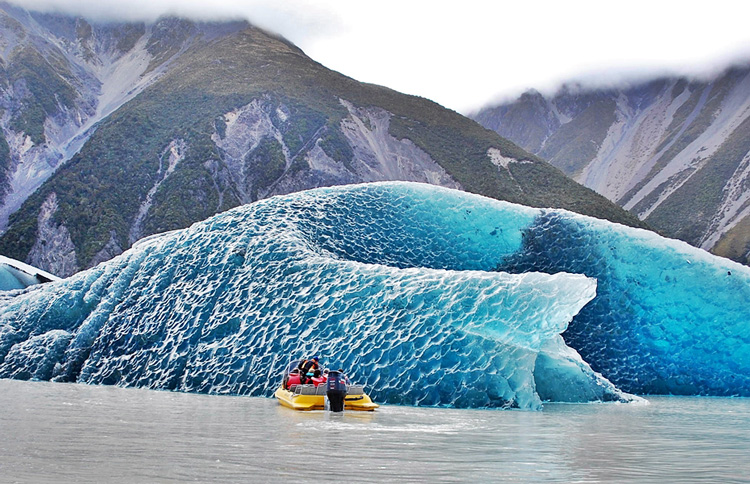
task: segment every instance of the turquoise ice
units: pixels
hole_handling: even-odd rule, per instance
[[[632,400],[612,383],[629,392],[749,395],[750,391],[748,348],[748,269],[646,231],[624,227],[559,210],[533,209],[428,185],[392,182],[319,189],[265,200],[226,212],[189,228],[144,240],[116,259],[68,279],[0,297],[0,377],[111,384],[210,393],[270,395],[288,358],[319,354],[326,366],[346,368],[354,379],[366,384],[375,401],[413,405],[540,408],[542,401]]]
[[[60,279],[58,277],[24,263],[0,255],[0,291],[7,291],[25,288],[29,286]]]
[[[591,366],[626,391],[642,394],[708,395],[719,396],[750,396],[750,269],[746,267],[675,240],[667,239],[648,231],[630,228],[561,211],[541,211],[525,232],[524,248],[497,268],[509,272],[539,271],[549,272],[572,271],[596,278],[598,282],[597,297],[576,316],[564,335],[565,341],[579,352]]]

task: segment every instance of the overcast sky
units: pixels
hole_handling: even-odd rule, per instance
[[[403,92],[423,96],[464,114],[495,100],[512,97],[529,88],[550,92],[564,81],[582,80],[588,83],[611,83],[664,73],[706,75],[735,61],[750,59],[750,3],[746,0],[679,1],[665,0],[632,0],[625,2],[598,0],[528,0],[498,1],[486,0],[436,1],[382,0],[370,2],[351,0],[15,0],[27,8],[64,11],[100,19],[149,20],[168,13],[209,19],[240,17],[287,37],[320,63],[361,81],[384,85]]]

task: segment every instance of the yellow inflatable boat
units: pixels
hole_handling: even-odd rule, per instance
[[[316,387],[313,385],[292,385],[290,389],[286,389],[281,386],[276,390],[275,395],[280,404],[289,408],[302,411],[315,410],[326,410],[326,385],[322,384]],[[363,390],[362,385],[348,385],[344,400],[344,410],[367,411],[373,411],[380,406],[373,402],[370,398]]]
[[[300,382],[298,366],[301,360],[292,360],[283,375],[281,384],[275,392],[275,396],[280,404],[289,408],[302,411],[317,410],[329,410],[333,412],[339,412],[344,410],[367,411],[372,411],[379,407],[365,392],[363,385],[352,385],[343,373],[339,371],[326,371],[328,377],[322,381],[318,381],[318,385],[310,384],[295,384]]]

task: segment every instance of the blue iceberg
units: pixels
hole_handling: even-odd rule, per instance
[[[41,270],[10,258],[0,255],[0,291],[7,291],[26,288],[32,285],[44,283],[52,281],[59,280],[60,278]]]
[[[583,360],[624,391],[641,394],[750,396],[750,269],[675,240],[664,238],[650,231],[631,228],[561,210],[534,209],[449,190],[411,185],[389,185],[388,203],[373,212],[362,199],[344,211],[326,207],[321,238],[320,245],[340,256],[363,262],[377,262],[399,267],[425,267],[458,270],[502,271],[515,274],[536,271],[552,274],[563,272],[584,274],[597,280],[597,297],[577,314],[563,335],[566,344],[578,351]]]
[[[497,212],[482,198],[421,185],[394,183],[323,189],[271,199],[235,209],[189,228],[144,240],[120,257],[65,280],[0,299],[0,377],[109,384],[212,393],[271,395],[288,358],[319,353],[330,366],[347,368],[355,380],[368,384],[372,397],[381,402],[421,405],[539,408],[543,400],[572,401],[608,400],[625,401],[631,399],[591,369],[560,337],[575,314],[595,296],[596,281],[583,275],[530,272],[516,275],[484,270],[496,266],[521,237],[502,228],[493,231],[498,248],[488,251],[486,242],[478,237],[489,217],[494,225],[517,223],[518,214]],[[533,221],[533,212],[521,208],[526,223]]]
[[[635,398],[623,392],[750,395],[748,344],[748,269],[654,234],[558,210],[534,209],[430,185],[391,182],[311,190],[243,206],[182,230],[143,240],[121,256],[68,279],[0,296],[0,377],[109,384],[198,392],[269,396],[278,384],[279,375],[289,359],[318,353],[326,366],[346,368],[355,380],[366,384],[375,401],[413,405],[540,408],[543,401],[629,401]]]

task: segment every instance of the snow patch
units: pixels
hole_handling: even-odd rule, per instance
[[[275,110],[277,116],[282,122],[286,122],[288,120],[288,116],[286,112],[282,109],[280,107]]]

